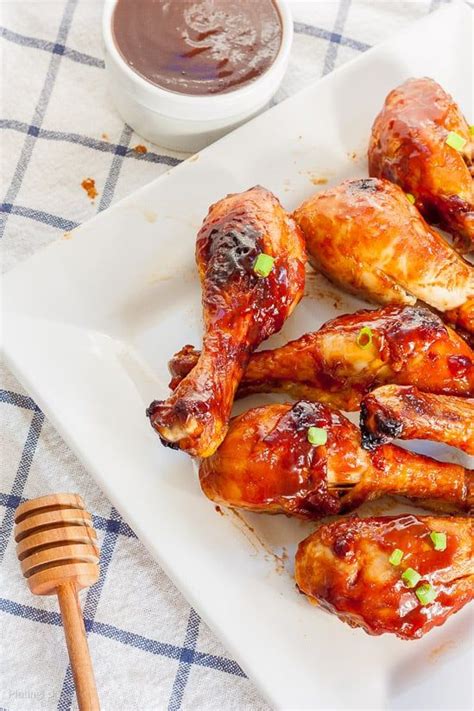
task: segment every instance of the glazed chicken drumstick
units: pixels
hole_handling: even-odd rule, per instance
[[[197,238],[196,257],[203,292],[204,329],[203,350],[195,367],[166,401],[153,401],[147,411],[151,423],[165,444],[182,449],[193,455],[207,457],[215,451],[225,435],[235,393],[252,351],[265,339],[279,330],[303,294],[305,277],[305,257],[304,244],[299,229],[283,209],[275,196],[264,188],[258,186],[243,193],[229,195],[211,207]]]
[[[362,445],[367,449],[371,449],[394,438],[403,439],[426,439],[444,443],[461,449],[467,453],[474,455],[474,399],[454,397],[421,392],[418,388],[407,386],[387,385],[376,389],[363,399],[361,410]]]
[[[369,171],[371,176],[389,179],[414,196],[416,205],[428,221],[436,222],[454,236],[456,242],[466,250],[474,249],[474,140],[467,123],[453,99],[434,80],[427,78],[410,79],[387,95],[383,109],[374,122],[369,148]]]
[[[404,515],[399,517],[346,518],[320,527],[299,545],[295,565],[295,580],[300,591],[353,627],[360,626],[371,634],[393,633],[404,639],[418,639],[436,625],[441,625],[452,614],[458,611],[474,597],[474,529],[471,519]]]
[[[358,409],[363,395],[373,388],[384,383],[415,385],[428,392],[474,396],[474,352],[461,337],[443,323],[439,317],[425,308],[414,306],[389,306],[378,310],[360,312],[340,316],[326,323],[319,331],[307,334],[277,349],[260,351],[252,355],[237,392],[239,397],[258,392],[285,392],[298,399],[318,400],[348,411]],[[170,360],[170,370],[173,376],[170,386],[173,390],[196,364],[200,354],[191,346],[186,346]]]
[[[304,234],[311,264],[343,289],[383,304],[413,304],[420,299],[444,314],[444,318],[470,334],[474,334],[474,268],[459,256],[445,240],[427,224],[399,187],[387,181],[373,178],[345,181],[336,187],[316,194],[297,209],[294,215]]]
[[[474,473],[458,465],[439,462],[390,444],[383,445],[372,452],[362,449],[360,430],[340,413],[324,404],[300,401],[295,404],[276,404],[254,408],[232,420],[226,438],[213,456],[202,461],[199,472],[201,487],[206,496],[217,503],[264,513],[283,513],[310,519],[353,510],[366,501],[390,494],[420,500],[431,509],[449,511],[469,511],[474,495]]]

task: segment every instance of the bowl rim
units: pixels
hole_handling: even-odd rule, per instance
[[[112,18],[118,0],[105,0],[102,18],[102,31],[106,52],[126,78],[134,85],[136,90],[141,90],[158,101],[172,101],[175,106],[194,107],[199,102],[203,108],[208,105],[209,109],[223,108],[227,105],[235,111],[235,104],[244,101],[248,98],[253,100],[256,94],[260,94],[265,84],[269,87],[272,83],[280,80],[288,61],[293,39],[293,19],[287,0],[272,0],[276,6],[281,19],[282,29],[282,38],[278,53],[271,65],[258,77],[242,87],[237,89],[211,95],[187,94],[168,90],[154,84],[143,77],[129,66],[120,52],[114,40],[112,29]]]

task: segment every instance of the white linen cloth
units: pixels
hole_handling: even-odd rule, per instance
[[[32,596],[20,572],[12,537],[13,511],[22,500],[58,491],[79,492],[93,514],[102,547],[101,580],[82,597],[102,708],[110,711],[199,709],[203,711],[262,710],[268,708],[253,685],[149,555],[17,381],[4,367],[0,373],[1,453],[0,504],[2,531],[0,539],[0,707],[10,710],[64,710],[77,707],[56,600]],[[98,0],[18,0],[0,3],[2,48],[1,114],[3,201],[0,210],[3,251],[2,271],[10,269],[43,246],[155,178],[184,157],[146,143],[119,119],[106,89],[101,36],[102,3]],[[281,100],[440,6],[442,0],[387,1],[383,0],[292,1],[295,33],[290,65],[275,101]],[[99,195],[92,202],[80,184],[86,178],[93,178]],[[148,153],[138,153],[133,147],[145,145]],[[334,689],[334,708],[338,707],[337,689]]]

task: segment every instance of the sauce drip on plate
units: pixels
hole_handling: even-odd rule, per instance
[[[275,60],[281,45],[282,25],[278,9],[272,0],[118,0],[113,16],[112,27],[115,43],[123,58],[132,69],[148,81],[167,90],[185,94],[204,95],[228,92],[240,88],[263,74]]]

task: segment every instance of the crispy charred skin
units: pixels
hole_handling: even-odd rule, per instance
[[[369,634],[393,633],[404,639],[418,639],[434,627],[443,624],[448,617],[459,610],[474,597],[473,521],[465,518],[403,515],[398,517],[358,518],[347,518],[322,526],[298,546],[295,565],[295,580],[300,591],[353,627],[361,626]],[[434,588],[436,599],[422,606],[415,590],[427,582]],[[408,588],[400,576],[408,566],[420,573],[421,579],[414,589]],[[447,545],[444,551],[436,550],[430,537],[431,532],[445,532]],[[404,552],[404,556],[399,566],[390,565],[389,556],[397,548]]]
[[[414,304],[418,298],[441,312],[444,318],[470,334],[474,334],[474,268],[455,252],[449,244],[427,224],[399,187],[387,181],[373,178],[345,181],[335,188],[316,194],[297,209],[294,215],[304,234],[311,264],[344,290],[363,296],[372,301],[387,304]]]
[[[460,247],[469,250],[474,249],[474,189],[473,176],[474,142],[467,123],[453,99],[434,81],[428,78],[410,79],[388,94],[382,110],[374,122],[368,153],[370,175],[390,180],[415,197],[416,205],[428,221],[437,223],[452,234]],[[446,137],[451,130],[467,141],[464,149],[459,151],[446,144]]]
[[[366,501],[388,494],[423,500],[426,505],[437,510],[458,511],[469,510],[473,474],[459,465],[438,462],[389,444],[379,447],[373,454],[362,449],[359,429],[340,413],[324,404],[301,401],[295,404],[277,404],[254,408],[232,420],[225,440],[213,456],[202,461],[199,472],[202,491],[213,501],[258,512],[280,513],[313,519],[330,514],[351,511]],[[327,444],[313,447],[308,440],[308,428],[312,426],[323,428],[327,434]]]
[[[196,366],[167,400],[153,402],[147,410],[152,426],[158,431],[163,443],[202,457],[210,456],[217,448],[225,435],[235,393],[252,351],[265,339],[279,330],[303,294],[305,275],[305,256],[303,240],[299,229],[283,209],[276,197],[261,186],[240,194],[229,195],[211,207],[197,238],[196,257],[203,292],[204,334],[203,350]],[[252,268],[260,252],[275,257],[273,268],[268,277],[258,277]]]
[[[454,331],[445,325],[437,315],[422,307],[389,306],[381,309],[340,316],[328,322],[317,332],[308,334],[277,349],[261,351],[252,355],[237,392],[239,397],[258,392],[284,392],[294,397],[324,402],[347,411],[358,410],[362,396],[376,386],[385,383],[413,384],[428,392],[474,396],[474,352]],[[173,390],[196,364],[200,353],[188,345],[175,355],[169,365],[172,376],[170,386]],[[372,340],[362,348],[358,344],[358,337],[363,327],[371,328]]]
[[[427,439],[445,443],[463,450],[469,454],[474,454],[474,399],[465,399],[457,397],[429,394],[409,386],[386,385],[378,388],[364,398],[361,409],[361,419],[362,441],[364,448],[371,449],[394,438],[405,439]]]

